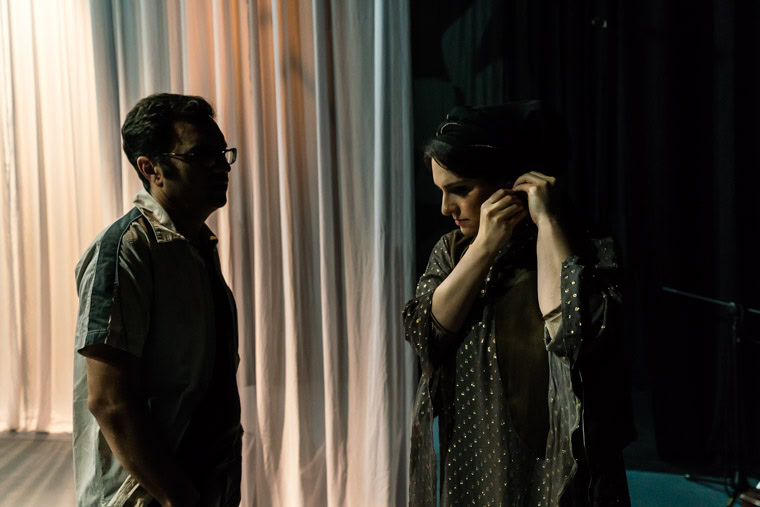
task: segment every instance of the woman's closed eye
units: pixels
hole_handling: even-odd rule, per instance
[[[449,188],[448,191],[453,194],[456,195],[464,197],[465,196],[470,193],[472,189],[470,186],[462,185],[461,186],[457,186]]]

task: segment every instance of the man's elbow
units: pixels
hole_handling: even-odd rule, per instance
[[[120,418],[124,413],[128,411],[128,401],[114,396],[94,395],[88,395],[88,409],[101,426],[107,425],[111,422]]]

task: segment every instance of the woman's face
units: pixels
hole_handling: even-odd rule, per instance
[[[463,178],[443,167],[435,159],[431,159],[433,182],[442,192],[441,213],[445,216],[451,216],[465,237],[475,237],[478,231],[480,218],[480,205],[500,187],[496,185],[487,183],[482,180]]]

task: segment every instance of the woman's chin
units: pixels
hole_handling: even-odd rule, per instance
[[[477,233],[477,229],[464,225],[460,225],[459,227],[461,232],[462,232],[463,236],[468,237],[475,237]]]

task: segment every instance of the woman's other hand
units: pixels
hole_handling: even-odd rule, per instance
[[[528,211],[515,190],[501,188],[495,192],[481,204],[478,233],[472,245],[481,248],[490,255],[494,255],[511,237],[515,226],[528,215]]]
[[[520,176],[511,189],[516,192],[524,192],[527,196],[528,207],[532,222],[540,227],[544,220],[553,220],[557,218],[555,211],[556,198],[554,197],[555,191],[556,178],[541,173],[536,171],[531,171]]]

